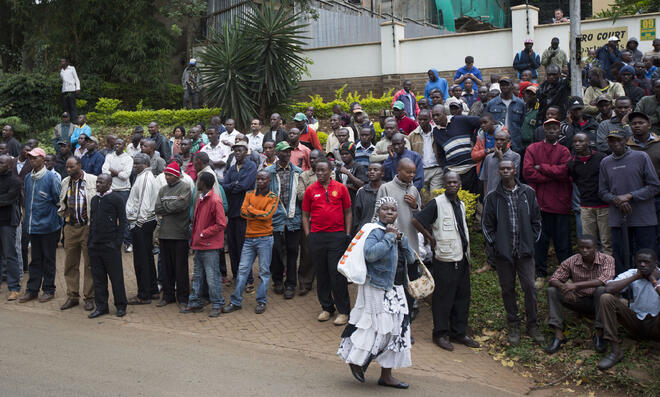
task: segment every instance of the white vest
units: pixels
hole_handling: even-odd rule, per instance
[[[463,256],[463,248],[459,230],[457,224],[452,205],[444,194],[435,197],[437,208],[437,218],[433,225],[432,230],[436,243],[434,254],[436,259],[443,262],[458,262],[462,260]],[[469,230],[466,223],[465,206],[463,202],[460,202],[461,210],[463,217],[464,229],[468,243],[468,248],[465,252],[469,262]]]

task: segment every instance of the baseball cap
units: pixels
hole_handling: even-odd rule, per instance
[[[232,145],[232,149],[236,148],[237,147],[243,147],[247,149],[248,149],[248,144],[246,142],[242,141],[237,141]]]
[[[527,87],[522,91],[531,91],[535,93],[537,93],[538,89],[538,86],[536,85],[531,85]]]
[[[554,123],[560,124],[560,121],[556,119],[552,118],[548,119],[542,124],[544,125]]]
[[[584,104],[582,98],[578,97],[572,97],[569,102],[569,109],[573,109],[584,108]]]
[[[507,82],[511,84],[512,83],[512,79],[508,76],[502,76],[498,81],[498,82],[502,82],[503,81]]]
[[[189,64],[193,65],[196,64],[196,60],[195,58],[191,58],[189,62]]]
[[[620,75],[627,72],[628,73],[633,74],[631,75],[635,76],[635,71],[633,67],[629,65],[626,65],[619,70],[619,75]]]
[[[525,39],[524,42],[525,44],[529,43],[533,44],[534,43],[533,39],[529,38]]]
[[[635,112],[631,112],[628,116],[628,120],[632,121],[635,118],[640,118],[640,117],[644,119],[648,122],[650,123],[651,122],[650,118],[647,114],[642,112],[634,111]]]
[[[67,142],[64,140],[60,138],[57,142],[57,145],[67,145]]]
[[[282,141],[278,143],[277,144],[275,147],[275,151],[278,152],[285,150],[291,150],[292,148],[288,143],[287,141]]]
[[[28,151],[28,155],[34,157],[44,157],[45,159],[46,153],[43,149],[42,149],[38,147],[33,149],[29,152]]]
[[[359,113],[363,112],[363,110],[361,106],[359,105],[355,105],[353,109],[353,113]]]
[[[603,94],[598,97],[594,103],[596,104],[601,102],[603,101],[612,102],[612,98],[607,94]]]
[[[616,36],[611,36],[608,40],[608,42],[617,41],[617,42],[621,40]]]
[[[462,109],[462,101],[454,97],[450,97],[447,101],[449,107],[454,106],[461,107]]]
[[[97,138],[93,136],[89,137],[88,139],[98,144],[99,142]]]
[[[392,108],[394,109],[403,110],[404,108],[404,103],[401,101],[397,101],[393,104]]]
[[[296,113],[294,117],[294,121],[308,121],[308,120],[305,114],[303,113]]]
[[[625,135],[624,131],[618,130],[612,130],[607,134],[607,138],[611,138],[610,137],[625,139],[626,137],[626,133]]]

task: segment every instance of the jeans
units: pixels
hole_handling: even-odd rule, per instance
[[[572,197],[572,210],[574,214],[576,223],[576,238],[580,238],[582,234],[582,224],[581,215],[580,198],[579,191],[577,185],[573,182]]]
[[[570,228],[570,215],[566,214],[555,214],[541,211],[542,221],[542,230],[540,238],[535,244],[534,249],[535,249],[536,277],[547,277],[547,256],[550,240],[554,242],[555,251],[559,264],[572,255]]]
[[[131,233],[128,227],[128,221],[127,223],[126,221],[125,226],[123,233],[124,237],[124,244],[127,246],[132,244],[132,238]],[[124,202],[124,206],[125,206],[129,196],[130,192],[130,190],[125,190],[127,191],[116,191],[116,193],[120,195],[122,198]]]
[[[630,226],[628,229],[628,240],[629,244],[627,254],[623,243],[623,228],[619,227],[612,227],[611,231],[613,254],[615,261],[615,272],[617,275],[629,269],[635,267],[634,260],[634,253],[643,248],[656,249],[656,226],[644,226],[636,227]],[[629,260],[627,267],[625,262],[626,254]]]
[[[45,293],[54,295],[55,291],[56,259],[56,249],[60,234],[59,228],[57,231],[47,234],[30,234],[30,240],[32,245],[31,254],[32,259],[29,269],[30,276],[26,288],[26,293],[36,295],[40,289]]]
[[[220,309],[225,305],[225,301],[222,295],[222,279],[220,275],[218,263],[219,257],[222,253],[223,249],[217,249],[213,250],[194,250],[194,259],[193,282],[188,304],[191,307],[202,307],[204,303],[201,297],[202,285],[205,279],[208,287],[209,299],[211,303],[212,309]]]
[[[7,283],[9,291],[20,291],[21,287],[20,282],[22,274],[22,265],[19,266],[18,259],[18,253],[16,245],[16,234],[17,228],[13,226],[0,226],[0,252],[1,252],[7,279]]]
[[[246,238],[243,245],[236,284],[236,288],[230,299],[231,303],[235,306],[241,306],[242,302],[242,295],[247,282],[248,273],[251,272],[252,266],[257,254],[259,258],[259,267],[260,271],[259,276],[261,280],[256,292],[256,299],[257,303],[266,304],[266,296],[269,280],[270,282],[270,265],[274,239],[272,235],[262,237]]]

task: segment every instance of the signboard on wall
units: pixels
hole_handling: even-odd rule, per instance
[[[640,40],[645,41],[653,41],[656,37],[656,23],[655,18],[650,18],[646,19],[640,19]]]
[[[588,52],[591,48],[596,50],[605,45],[610,37],[615,36],[619,38],[619,48],[621,49],[625,48],[626,43],[628,39],[628,26],[623,26],[621,27],[615,27],[591,30],[583,30],[581,34],[582,36],[581,42],[582,60],[586,59],[588,55]]]

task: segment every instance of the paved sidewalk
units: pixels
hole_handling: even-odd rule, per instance
[[[98,320],[120,322],[126,325],[152,330],[160,334],[174,333],[198,336],[216,337],[227,340],[236,340],[303,352],[313,358],[339,360],[335,355],[343,328],[334,326],[330,321],[321,324],[316,319],[320,309],[314,289],[306,296],[286,300],[280,295],[275,295],[269,288],[267,311],[261,315],[254,314],[255,301],[254,294],[245,294],[243,310],[229,314],[224,314],[215,319],[207,318],[208,306],[204,313],[179,315],[177,305],[169,305],[163,308],[155,308],[155,300],[151,305],[129,306],[125,317],[120,319],[113,316],[115,309],[110,298],[111,314]],[[413,367],[399,372],[412,371],[454,380],[462,380],[484,384],[516,395],[525,393],[532,385],[531,379],[523,377],[492,359],[485,351],[477,351],[458,344],[454,352],[447,352],[434,345],[431,340],[432,319],[429,306],[423,303],[418,316],[412,327],[412,334],[416,342],[412,350]],[[66,298],[66,287],[63,274],[64,250],[58,247],[57,258],[56,299],[44,304],[34,301],[24,304],[6,301],[7,291],[5,284],[0,293],[0,307],[11,310],[47,312],[51,315],[60,318],[87,316],[88,312],[83,311],[82,305],[66,311],[58,310]],[[131,254],[123,254],[123,260],[126,289],[128,298],[136,294],[136,285]],[[223,288],[223,294],[227,300],[234,288]],[[356,287],[352,286],[349,291],[354,298]],[[189,269],[192,275],[192,256]],[[27,280],[26,275],[23,280],[23,286]]]

